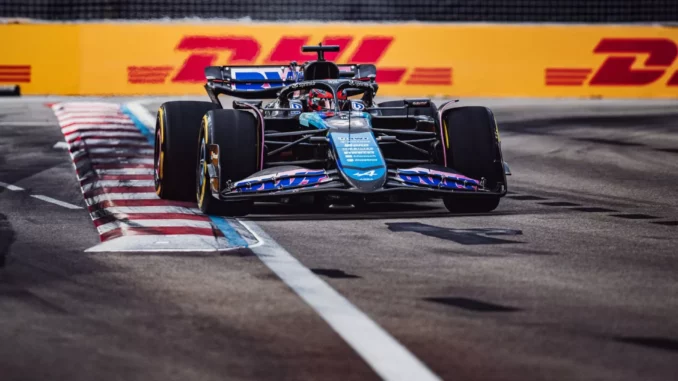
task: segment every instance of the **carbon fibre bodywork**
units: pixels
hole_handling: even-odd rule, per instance
[[[371,200],[392,199],[396,196],[450,197],[469,198],[502,197],[507,193],[506,166],[502,158],[498,131],[493,116],[492,146],[492,159],[498,169],[490,182],[486,177],[473,178],[455,168],[448,158],[450,148],[446,115],[457,107],[454,101],[435,107],[429,99],[403,99],[397,106],[378,104],[374,99],[377,92],[376,69],[373,65],[348,65],[341,69],[332,63],[321,60],[305,64],[300,69],[291,67],[277,80],[270,79],[271,67],[262,67],[259,75],[255,66],[245,70],[232,67],[208,67],[205,71],[208,81],[205,87],[211,99],[219,105],[218,94],[228,94],[243,99],[272,98],[271,102],[235,100],[233,109],[250,111],[256,116],[259,140],[257,147],[257,165],[259,170],[243,179],[222,182],[218,144],[209,144],[210,158],[208,165],[212,196],[223,201],[272,200],[311,195],[325,197]],[[332,105],[324,110],[309,110],[309,100],[304,95],[315,88],[331,95]],[[327,69],[329,79],[313,78],[307,71],[314,64],[314,73]],[[238,72],[247,72],[246,78],[237,79]]]

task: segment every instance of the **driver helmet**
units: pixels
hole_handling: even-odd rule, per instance
[[[334,98],[331,92],[323,90],[317,89],[311,89],[308,95],[308,104],[310,109],[314,111],[330,110],[334,110]],[[337,99],[338,99],[341,105],[347,98],[344,93],[340,91],[337,95]]]

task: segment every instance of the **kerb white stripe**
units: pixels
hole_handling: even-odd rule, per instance
[[[265,244],[252,249],[259,259],[308,304],[365,360],[379,376],[386,380],[420,381],[441,380],[402,345],[344,297],[319,278],[284,249],[278,245],[256,224],[240,222],[257,235],[259,240],[264,240]]]
[[[106,208],[90,213],[93,219],[96,219],[108,215],[117,214],[154,213],[173,213],[192,214],[203,215],[199,208],[189,208],[174,206],[149,206],[147,207],[112,207]]]
[[[180,219],[167,219],[163,220],[143,220],[115,221],[99,226],[98,229],[99,233],[102,234],[115,229],[120,228],[151,227],[191,227],[211,229],[213,227],[210,221],[200,221]]]
[[[89,125],[77,126],[66,127],[62,129],[62,133],[67,134],[76,131],[98,131],[119,130],[123,130],[127,132],[133,132],[138,131],[134,126],[120,125],[116,125],[108,124],[106,125]]]
[[[157,193],[145,192],[140,193],[107,193],[91,197],[85,200],[88,205],[93,205],[104,201],[111,200],[153,200],[158,199]]]
[[[83,193],[94,189],[109,187],[154,187],[154,180],[100,180],[94,182],[82,185]]]
[[[90,132],[85,132],[69,135],[66,138],[67,141],[71,141],[77,139],[78,137],[82,138],[93,137],[110,137],[117,138],[136,137],[143,136],[138,131],[130,132],[110,132],[88,131]]]
[[[121,117],[126,116],[118,109],[102,109],[97,111],[79,110],[60,110],[54,112],[57,117],[67,116],[74,117],[105,116],[119,116]]]
[[[59,123],[63,128],[67,128],[82,125],[90,125],[99,123],[101,125],[109,125],[111,126],[115,125],[124,126],[133,126],[133,122],[128,119],[112,119],[96,118],[93,117],[89,118],[59,118]]]
[[[116,103],[90,102],[70,102],[68,103],[61,103],[57,104],[52,107],[55,112],[78,111],[98,112],[100,111],[102,112],[112,110],[120,110],[120,105]]]
[[[146,175],[144,174],[152,175],[154,171],[152,168],[128,168],[126,169],[97,169],[95,174],[102,175]],[[91,176],[91,171],[87,174],[82,178],[86,177]]]
[[[98,145],[103,145],[107,146],[116,145],[130,145],[144,147],[148,147],[149,145],[148,141],[139,140],[121,139],[106,139],[86,138],[85,141],[77,141],[69,142],[70,146],[76,148],[83,146],[90,147],[95,147]]]
[[[120,163],[121,164],[153,164],[153,159],[151,158],[145,159],[147,158],[136,158],[138,159],[130,158],[123,158],[125,159],[117,158],[93,158],[89,161],[94,164]]]
[[[74,149],[74,155],[76,154],[81,155],[88,152],[91,156],[96,156],[96,154],[144,154],[151,155],[154,153],[154,149],[147,146],[146,147],[140,148],[91,148],[81,147]]]
[[[135,236],[125,236],[107,241],[86,250],[86,252],[208,252],[225,251],[241,249],[241,247],[234,246],[224,237],[213,237],[201,235],[137,235]]]

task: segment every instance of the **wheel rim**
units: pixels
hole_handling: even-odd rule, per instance
[[[161,139],[161,134],[158,127],[158,131],[156,131],[156,135],[154,147],[154,179],[155,183],[156,191],[160,190],[162,178],[162,171],[164,155]]]
[[[205,174],[207,169],[205,160],[206,154],[206,146],[204,138],[204,135],[201,134],[200,141],[200,147],[199,151],[198,164],[196,170],[196,194],[199,205],[202,205],[205,195],[205,182],[206,184]]]

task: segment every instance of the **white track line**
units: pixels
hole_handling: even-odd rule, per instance
[[[33,197],[37,199],[57,205],[70,209],[82,209],[82,207],[64,202],[59,200],[54,199],[50,197],[42,195],[31,195],[31,197]]]
[[[24,189],[20,187],[10,184],[2,182],[0,182],[0,187],[6,188],[7,189],[11,191],[23,191]]]
[[[267,243],[252,249],[259,259],[321,316],[372,368],[380,376],[386,380],[411,380],[424,381],[440,379],[409,351],[376,323],[325,282],[314,274],[284,249],[278,245],[258,226],[250,222],[240,222]]]

